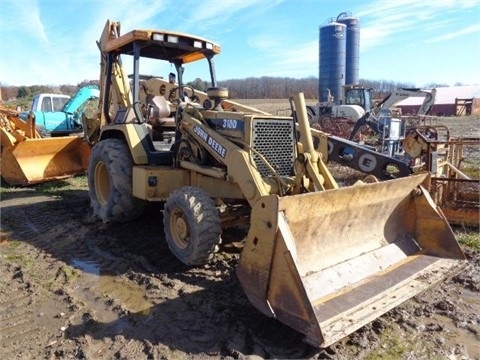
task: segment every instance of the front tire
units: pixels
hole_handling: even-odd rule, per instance
[[[218,250],[218,246],[221,241],[221,224],[219,212],[211,198],[201,189],[189,186],[176,189],[168,198],[165,204],[163,221],[166,240],[172,253],[183,263],[190,266],[206,264]]]
[[[94,146],[91,154],[88,169],[88,181],[91,204],[94,214],[104,222],[116,222],[132,220],[140,216],[143,212],[145,202],[132,196],[132,177],[133,161],[127,145],[121,139],[105,139]]]

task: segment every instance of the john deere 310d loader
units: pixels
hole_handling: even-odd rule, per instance
[[[206,264],[218,248],[224,224],[249,219],[250,227],[237,269],[238,278],[249,300],[260,312],[275,318],[304,334],[306,342],[319,347],[328,346],[404,301],[458,271],[465,263],[465,258],[445,218],[422,185],[428,175],[416,175],[374,183],[362,183],[349,187],[339,187],[325,165],[328,135],[309,129],[303,94],[297,94],[292,97],[293,118],[274,116],[227,100],[228,90],[217,86],[213,58],[220,53],[220,47],[209,40],[181,33],[158,30],[133,30],[121,36],[119,23],[108,21],[99,42],[101,54],[100,118],[96,129],[88,129],[93,147],[88,169],[89,190],[94,214],[104,222],[132,220],[139,216],[145,203],[151,201],[163,202],[164,236],[173,254],[186,265]],[[185,65],[205,59],[211,84],[205,94],[183,84]],[[172,84],[160,77],[141,75],[153,68],[143,68],[144,58],[161,60],[156,68],[168,73],[169,65],[176,68],[178,84]],[[128,58],[134,70],[128,75],[123,69],[121,57]]]

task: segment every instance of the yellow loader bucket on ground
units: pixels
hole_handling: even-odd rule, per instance
[[[313,346],[326,347],[346,336],[404,301],[451,275],[465,266],[465,257],[454,236],[448,223],[427,192],[421,185],[427,175],[416,175],[410,177],[319,192],[283,197],[272,195],[262,198],[252,209],[250,230],[236,273],[249,300],[262,312],[305,334],[305,341]]]
[[[84,173],[88,166],[88,161],[90,153],[90,148],[86,141],[79,137],[68,136],[64,137],[59,137],[28,139],[18,142],[12,147],[3,147],[1,158],[1,176],[9,185],[19,185],[23,186],[63,178],[74,175]]]

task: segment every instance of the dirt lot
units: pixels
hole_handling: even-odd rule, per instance
[[[93,219],[85,176],[26,188],[2,187],[1,199],[0,286],[0,359],[219,359],[298,358],[311,359],[480,359],[480,242],[478,229],[454,228],[469,261],[467,268],[441,284],[407,301],[329,348],[317,349],[303,343],[301,335],[278,322],[259,313],[244,296],[234,272],[240,254],[237,246],[224,246],[211,263],[202,267],[188,268],[179,263],[170,253],[164,239],[160,207],[152,205],[140,220],[115,226],[103,224]],[[240,242],[245,235],[245,228],[235,228],[222,236]],[[478,121],[467,126],[478,126]]]

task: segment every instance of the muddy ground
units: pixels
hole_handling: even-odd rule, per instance
[[[237,246],[224,247],[211,264],[194,268],[186,268],[171,255],[164,241],[160,209],[154,206],[138,221],[114,226],[101,224],[92,218],[85,178],[81,177],[58,182],[47,192],[44,187],[13,189],[2,194],[1,204],[0,321],[0,358],[5,359],[82,359],[166,359],[245,358],[372,359],[480,359],[480,251],[465,249],[470,265],[456,276],[408,301],[327,349],[315,349],[302,342],[302,336],[282,324],[259,313],[245,297],[234,273],[239,254]],[[240,241],[245,234],[244,229],[234,229],[223,236]]]
[[[211,264],[188,269],[172,256],[164,240],[160,207],[152,205],[140,220],[118,225],[104,225],[92,217],[85,176],[26,188],[2,187],[1,198],[0,284],[0,359],[257,359],[261,358],[310,359],[480,359],[480,250],[462,244],[468,259],[468,266],[455,276],[407,301],[339,342],[325,349],[314,348],[304,343],[300,334],[277,321],[260,314],[247,300],[233,271],[241,254],[238,245],[245,236],[245,228],[230,229],[223,237],[234,241],[234,245],[224,245]],[[455,228],[456,236],[479,242],[478,229]]]

